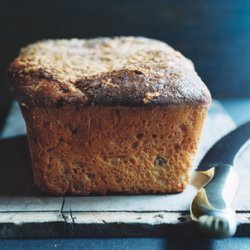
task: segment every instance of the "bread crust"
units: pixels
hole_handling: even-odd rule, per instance
[[[211,102],[210,93],[195,71],[192,62],[163,42],[140,37],[117,37],[113,38],[83,39],[59,40],[45,40],[32,44],[21,50],[20,54],[11,64],[7,72],[7,79],[14,96],[22,105],[37,106],[61,106],[67,104],[74,104],[80,106],[102,105],[107,106],[163,106],[187,103],[207,104]]]
[[[115,193],[141,194],[146,193],[170,193],[183,191],[189,180],[189,174],[198,145],[201,130],[207,111],[207,106],[186,105],[163,107],[89,107],[77,108],[71,105],[62,107],[46,109],[42,107],[22,107],[23,114],[27,124],[29,148],[30,148],[33,169],[34,181],[39,190],[47,193],[60,195],[67,194],[81,195]]]
[[[112,38],[57,40],[41,41],[27,46],[11,64],[6,75],[12,92],[19,103],[26,123],[35,185],[43,192],[60,195],[69,194],[79,195],[117,193],[139,194],[144,193],[170,193],[183,191],[189,180],[189,173],[197,148],[202,127],[211,99],[210,93],[195,71],[192,62],[163,42],[139,37],[117,37]]]

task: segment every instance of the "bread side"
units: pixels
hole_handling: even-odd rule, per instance
[[[136,107],[91,107],[79,108],[69,105],[63,107],[46,109],[39,107],[22,107],[23,114],[26,121],[28,132],[28,138],[31,155],[35,185],[43,192],[62,195],[66,193],[78,195],[116,193],[157,193],[180,192],[185,188],[189,180],[189,171],[193,161],[197,147],[203,122],[208,108],[203,105],[184,105],[165,107],[150,107],[146,108]]]
[[[7,76],[12,93],[22,106],[62,106],[68,104],[74,104],[80,106],[102,105],[107,106],[135,106],[139,107],[150,106],[165,106],[170,104],[193,103],[208,104],[211,100],[210,93],[195,71],[192,62],[163,42],[140,37],[117,37],[113,38],[82,39],[60,40],[45,40],[32,44],[21,50],[20,54],[10,65]]]

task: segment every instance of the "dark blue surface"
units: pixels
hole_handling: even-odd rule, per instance
[[[124,239],[120,238],[114,239],[72,239],[32,240],[0,240],[0,250],[11,249],[58,249],[62,250],[67,249],[75,250],[76,249],[111,250],[115,249],[124,250],[131,250],[135,249],[152,250],[157,249],[162,250],[169,249],[184,250],[188,249],[193,250],[208,250],[212,249],[227,250],[250,250],[250,238],[234,238],[223,240],[210,240],[198,238],[189,239],[183,238],[180,236],[177,238],[168,239],[156,238],[128,238]]]
[[[226,110],[231,116],[237,125],[238,125],[250,120],[250,98],[248,99],[226,99],[220,100],[223,106]],[[250,247],[249,248],[250,250]]]
[[[137,249],[143,249],[147,250],[156,249],[166,249],[166,241],[163,239],[150,239],[146,238],[134,239],[123,239],[120,238],[116,239],[64,239],[42,240],[6,240],[0,241],[0,250],[9,249],[13,247],[13,249],[58,249],[62,250],[67,249],[75,250],[76,249],[102,249],[106,250],[117,249],[124,249],[128,250]]]
[[[187,249],[196,250],[196,249],[203,250],[211,249],[234,250],[238,249],[241,250],[250,250],[250,237],[246,238],[234,238],[222,240],[210,240],[202,238],[183,238],[179,234],[178,237],[165,239],[161,238],[117,238],[97,239],[93,238],[87,239],[32,239],[14,240],[12,239],[0,241],[0,250],[11,249],[72,249],[70,250],[79,249],[101,249],[108,250],[117,249],[121,250],[125,249],[128,250],[151,249],[149,250],[158,249],[172,249],[183,250]],[[237,125],[247,120],[250,120],[250,99],[235,99],[233,100],[223,100],[221,101],[223,105],[233,118]]]

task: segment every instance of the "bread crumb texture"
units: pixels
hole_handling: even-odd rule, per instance
[[[127,106],[164,105],[180,103],[209,103],[211,98],[208,90],[195,71],[192,62],[184,57],[181,53],[175,50],[165,43],[156,40],[140,37],[116,37],[110,38],[55,40],[49,40],[39,41],[22,49],[19,55],[11,64],[8,70],[7,78],[12,91],[17,100],[25,105],[36,106],[64,105],[66,103],[76,103],[83,106],[98,105],[112,106],[114,105]]]
[[[159,107],[144,108],[140,107],[89,107],[77,108],[73,106],[60,107],[60,113],[56,107],[47,109],[39,107],[29,108],[23,106],[22,110],[27,124],[29,144],[31,155],[35,185],[43,192],[62,195],[67,194],[81,195],[115,193],[127,193],[132,194],[182,192],[189,180],[189,171],[193,161],[197,147],[203,122],[207,111],[207,107],[190,105]]]

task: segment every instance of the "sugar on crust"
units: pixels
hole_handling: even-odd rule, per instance
[[[34,43],[21,50],[20,54],[11,64],[7,74],[12,91],[19,102],[31,105],[57,105],[63,103],[77,103],[84,106],[93,105],[103,105],[110,106],[115,105],[130,106],[163,105],[198,102],[203,103],[209,103],[211,99],[209,92],[195,71],[192,62],[184,57],[181,53],[175,50],[165,43],[156,40],[140,37],[116,37],[114,38],[80,39],[62,40],[47,40]]]

